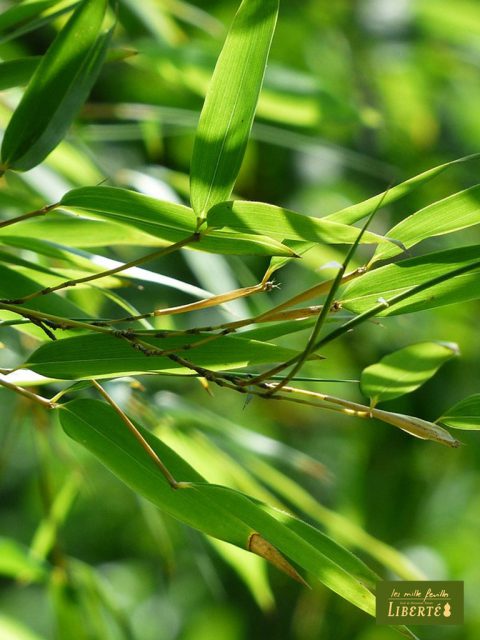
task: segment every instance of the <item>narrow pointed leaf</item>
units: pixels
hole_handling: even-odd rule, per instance
[[[65,433],[84,446],[130,487],[176,518],[212,536],[226,541],[245,549],[249,549],[252,538],[256,534],[266,541],[267,551],[264,556],[269,556],[268,548],[287,570],[290,561],[294,562],[337,593],[370,614],[374,615],[374,596],[354,575],[323,553],[330,545],[325,546],[324,536],[317,537],[314,529],[290,516],[279,512],[273,517],[266,506],[251,500],[243,494],[221,486],[207,484],[200,475],[171,449],[142,427],[138,427],[144,437],[176,479],[194,483],[191,489],[172,490],[158,468],[111,407],[101,402],[86,399],[73,401],[60,408],[60,420]],[[321,540],[322,550],[315,547]]]
[[[452,195],[434,203],[420,210],[403,220],[388,232],[389,236],[400,241],[407,249],[428,238],[446,234],[480,224],[480,184],[471,188]],[[383,260],[398,254],[401,250],[392,244],[387,246],[378,247],[373,260]]]
[[[442,364],[458,354],[458,347],[454,344],[431,342],[423,342],[408,346],[385,356],[379,362],[364,369],[361,376],[361,389],[363,394],[371,399],[373,404],[384,401],[393,399],[417,389],[435,374]]]
[[[72,16],[52,44],[34,73],[22,99],[14,113],[5,132],[1,154],[4,167],[20,170],[28,170],[40,163],[56,146],[63,138],[73,119],[87,97],[97,77],[105,57],[110,34],[99,35],[107,5],[106,0],[84,0],[77,8]]]
[[[124,375],[146,372],[157,372],[179,374],[194,374],[195,372],[161,355],[147,356],[135,349],[123,339],[103,334],[98,334],[64,339],[45,344],[32,354],[26,367],[49,377],[67,379],[75,379],[120,374]],[[195,348],[194,343],[204,339],[206,335],[156,338],[143,334],[142,339],[154,348],[166,350],[179,349],[178,354],[198,366],[218,370],[224,370],[286,360],[295,355],[295,351],[268,343],[229,336],[220,337],[216,340]],[[184,345],[189,345],[188,351],[180,351]]]
[[[263,79],[278,12],[278,0],[243,0],[235,17],[216,65],[207,93],[196,134],[191,166],[191,204],[198,218],[204,218],[211,206],[229,199],[242,161],[250,132]]]
[[[35,18],[47,9],[54,5],[59,3],[59,0],[37,0],[35,1],[18,3],[3,11],[0,17],[0,32],[10,30],[15,27],[30,20]]]
[[[232,514],[227,514],[205,496],[201,495],[196,489],[173,490],[158,468],[111,407],[101,401],[82,399],[72,401],[61,407],[59,415],[62,426],[68,435],[79,442],[95,455],[117,476],[134,490],[174,517],[210,535],[233,543],[246,549],[248,538],[252,531]],[[204,479],[178,455],[154,436],[140,426],[136,425],[144,437],[177,481],[202,483]]]
[[[196,220],[193,211],[188,207],[178,204],[159,200],[130,190],[110,187],[85,187],[72,190],[63,197],[60,203],[61,207],[71,211],[82,211],[94,216],[131,226],[137,230],[168,242],[177,242],[185,239],[196,231]],[[282,255],[291,257],[295,255],[291,249],[274,239],[253,234],[240,234],[230,230],[219,230],[202,235],[200,240],[188,246],[193,249],[226,254]]]
[[[480,430],[480,394],[474,394],[464,399],[450,408],[445,414],[440,417],[437,421],[448,426],[459,429],[468,430]]]
[[[474,245],[456,249],[441,251],[387,265],[368,272],[346,286],[341,297],[342,307],[357,313],[362,313],[374,308],[383,301],[407,292],[415,286],[425,284],[435,278],[444,278],[444,280],[393,305],[379,310],[378,315],[386,316],[422,310],[444,305],[463,302],[480,298],[480,246]],[[471,269],[471,271],[458,275],[454,275],[455,269]]]
[[[428,170],[401,183],[388,189],[387,191],[377,195],[362,202],[345,208],[327,216],[326,219],[347,224],[352,224],[367,216],[377,207],[381,200],[383,207],[398,200],[408,195],[414,190],[455,165],[460,163],[478,159],[480,154],[474,154],[438,166]]]
[[[316,218],[294,212],[284,208],[260,202],[237,201],[223,202],[210,209],[207,218],[208,227],[213,229],[225,227],[242,233],[261,234],[280,240],[293,240],[308,241],[317,243],[346,244],[354,243],[358,236],[359,232],[357,228],[323,219]],[[362,243],[386,243],[387,239],[374,233],[366,232],[361,239]]]

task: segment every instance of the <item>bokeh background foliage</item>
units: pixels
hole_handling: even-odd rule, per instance
[[[2,389],[0,592],[0,630],[4,638],[101,638],[182,639],[267,637],[300,639],[354,638],[370,640],[399,637],[309,577],[310,591],[254,556],[195,532],[130,491],[83,449],[72,443],[44,410]],[[474,0],[452,3],[441,0],[336,2],[283,0],[256,119],[234,191],[244,199],[259,200],[321,217],[365,199],[426,169],[478,151],[480,134],[477,111],[480,11]],[[465,628],[422,627],[421,638],[477,638],[480,630],[477,600],[480,593],[478,441],[475,432],[461,432],[462,448],[453,449],[415,439],[386,424],[341,416],[312,407],[253,399],[210,384],[211,399],[196,379],[144,375],[138,379],[123,378],[106,386],[114,399],[211,482],[234,487],[273,506],[287,506],[349,548],[383,576],[463,579],[467,588]],[[94,3],[71,63],[88,49],[90,69],[104,63],[89,98],[65,138],[41,165],[31,168],[16,145],[22,122],[4,144],[4,155],[17,155],[19,173],[7,172],[0,189],[3,220],[55,203],[70,189],[106,182],[171,202],[188,203],[190,165],[197,122],[212,71],[238,3],[227,0],[197,3],[175,0],[121,1],[109,18],[116,30],[95,40],[103,2]],[[456,341],[462,352],[413,394],[387,398],[386,409],[434,420],[462,398],[478,392],[478,303],[463,294],[460,302],[422,312],[373,320],[325,348],[326,361],[306,363],[304,375],[358,381],[364,367],[413,342]],[[269,259],[183,251],[147,264],[132,273],[99,281],[103,287],[76,287],[56,301],[59,314],[106,317],[183,304],[202,297],[256,284],[262,277]],[[100,258],[128,262],[151,250],[151,235],[104,221],[52,224],[47,217],[2,228],[2,297],[14,297],[19,286],[53,286],[60,281],[51,271],[60,270],[65,279],[115,265]],[[76,2],[37,0],[23,3],[3,2],[0,18],[0,122],[5,129],[22,91],[56,34],[63,28]],[[319,245],[274,275],[281,288],[190,314],[155,319],[156,328],[181,329],[255,315],[334,274],[331,265],[345,254],[333,245]],[[379,212],[370,230],[383,234],[410,213],[476,184],[478,162],[460,163]],[[8,325],[12,318],[3,315],[1,365],[6,370],[25,361],[46,334],[32,325]],[[470,229],[425,241],[420,252],[444,250],[478,242],[478,230]],[[304,383],[309,388],[362,401],[359,383]],[[81,106],[91,89],[89,80],[75,84],[64,74],[66,107]],[[275,344],[284,349],[302,349],[309,332],[275,336]],[[476,192],[473,188],[452,215],[476,210]],[[354,258],[358,266],[370,259],[373,250],[361,247]],[[51,396],[66,385],[55,383],[38,389]],[[259,327],[251,337],[272,339],[272,330]],[[79,389],[79,395],[94,397],[88,389]],[[48,134],[61,140],[66,130]],[[363,391],[373,381],[362,377]]]

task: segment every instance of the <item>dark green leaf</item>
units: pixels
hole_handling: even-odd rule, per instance
[[[26,367],[49,377],[69,379],[149,372],[159,372],[185,375],[195,373],[164,356],[147,356],[135,349],[124,340],[108,335],[89,335],[60,340],[44,345],[32,354]],[[223,370],[286,360],[295,355],[295,351],[267,343],[228,336],[224,336],[196,348],[191,345],[187,351],[181,351],[182,347],[205,339],[205,335],[195,336],[156,338],[144,333],[141,338],[155,348],[164,350],[179,349],[178,354],[196,365],[216,370]]]
[[[30,56],[0,63],[0,90],[4,90],[13,87],[22,86],[28,83],[30,78],[37,67],[41,58],[37,56]]]
[[[53,42],[34,73],[21,101],[14,113],[5,132],[2,147],[2,162],[5,168],[12,168],[18,170],[28,170],[43,160],[57,145],[63,138],[73,119],[87,97],[100,71],[107,49],[110,33],[99,36],[107,5],[107,0],[83,0],[65,26]]]

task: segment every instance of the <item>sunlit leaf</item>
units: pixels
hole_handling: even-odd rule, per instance
[[[446,163],[437,166],[407,180],[398,185],[393,186],[384,192],[357,204],[352,205],[327,216],[326,219],[347,224],[352,224],[360,220],[368,215],[382,202],[382,206],[385,206],[400,199],[405,196],[409,195],[413,190],[421,186],[433,178],[439,175],[449,168],[466,161],[475,160],[479,158],[479,154],[474,154]]]
[[[218,60],[210,83],[196,134],[191,166],[191,204],[198,218],[204,218],[212,205],[229,200],[243,158],[253,120],[278,13],[278,0],[243,0],[233,22]]]
[[[33,582],[42,581],[48,574],[48,570],[47,565],[42,562],[37,558],[31,555],[29,549],[25,547],[15,540],[4,537],[0,537],[0,575],[17,580],[19,582]]]
[[[474,394],[462,400],[450,408],[445,414],[440,417],[437,421],[448,426],[455,428],[467,430],[480,430],[480,394]]]
[[[475,245],[437,252],[387,265],[368,272],[346,286],[341,297],[343,307],[356,313],[362,313],[395,296],[406,292],[418,285],[425,284],[437,277],[444,280],[390,307],[384,306],[377,315],[393,315],[427,309],[449,304],[466,302],[480,297],[480,247]],[[460,275],[454,275],[455,270],[463,268],[472,270]]]
[[[168,242],[176,242],[184,240],[196,231],[196,222],[194,213],[189,207],[156,199],[130,190],[110,187],[86,187],[72,190],[61,199],[60,206],[69,210],[87,212],[91,215],[131,226],[138,230]],[[203,234],[199,241],[191,242],[190,248],[218,253],[235,254],[279,255],[293,256],[294,252],[274,239],[266,237],[220,230]]]
[[[297,213],[287,209],[264,203],[237,201],[223,202],[211,208],[206,219],[208,226],[215,229],[225,227],[243,233],[259,233],[282,241],[283,239],[307,241],[319,243],[345,244],[354,243],[359,234],[359,229],[324,219],[320,219]],[[362,243],[383,243],[389,240],[371,232],[366,232],[362,239]]]
[[[420,210],[403,220],[388,232],[388,236],[400,241],[407,249],[426,239],[446,234],[480,224],[480,185],[471,188],[452,195],[436,202]],[[400,252],[398,247],[391,245],[378,247],[373,260],[382,260],[390,257]]]
[[[405,347],[387,355],[377,363],[369,366],[363,370],[361,377],[361,389],[363,394],[371,399],[373,404],[392,399],[413,391],[418,388],[434,375],[445,362],[458,354],[458,348],[455,344],[432,342],[422,342]]]
[[[63,138],[74,117],[86,99],[98,75],[107,50],[110,34],[99,35],[107,5],[106,0],[83,0],[50,47],[32,77],[20,103],[14,113],[5,132],[1,151],[3,167],[19,170],[29,170],[43,160]]]

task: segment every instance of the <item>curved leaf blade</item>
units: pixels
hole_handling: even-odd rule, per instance
[[[203,219],[214,204],[229,200],[243,157],[252,125],[278,14],[278,0],[243,0],[237,12],[216,65],[207,93],[196,134],[191,165],[191,205],[198,218]]]
[[[135,349],[124,340],[105,334],[98,334],[68,338],[44,344],[30,356],[27,368],[52,378],[71,379],[116,375],[120,374],[125,375],[149,372],[158,372],[169,374],[191,375],[195,372],[161,355],[147,356]],[[179,349],[179,355],[198,366],[216,370],[225,370],[286,360],[295,355],[295,351],[268,343],[229,336],[224,336],[198,347],[194,347],[195,342],[204,340],[206,335],[155,338],[153,331],[151,336],[147,334],[142,335],[143,340],[154,348],[166,350]],[[189,345],[188,351],[180,351],[184,345]]]
[[[137,230],[168,242],[178,242],[195,233],[197,226],[194,213],[190,208],[180,204],[160,200],[126,189],[100,186],[102,187],[85,187],[72,190],[63,197],[59,205],[67,210],[85,212],[92,216],[131,226]],[[263,255],[276,255],[294,257],[295,253],[291,249],[272,238],[250,234],[240,234],[230,230],[221,230],[201,235],[200,240],[189,245],[190,248],[215,253],[240,255],[244,254]]]
[[[346,224],[352,224],[371,214],[381,201],[383,207],[408,195],[414,190],[457,164],[473,160],[480,158],[480,154],[473,154],[435,167],[413,177],[397,185],[390,188],[386,191],[362,202],[349,206],[325,217],[329,220]]]
[[[453,428],[468,430],[480,430],[480,394],[474,394],[457,403],[448,410],[445,414],[440,417],[437,421]]]
[[[264,203],[243,201],[236,200],[220,203],[211,208],[207,216],[208,227],[213,229],[225,227],[242,233],[259,234],[274,238],[280,241],[287,239],[313,242],[317,243],[346,244],[354,243],[357,239],[359,234],[359,229],[339,223],[308,216],[280,207]],[[366,232],[363,236],[361,242],[378,244],[388,242],[387,238],[371,232]]]
[[[433,203],[406,218],[389,230],[388,235],[402,243],[407,249],[428,238],[447,234],[480,224],[480,184]],[[399,253],[400,249],[393,245],[378,248],[372,260],[383,260],[391,257]]]
[[[99,35],[107,5],[107,0],[84,0],[77,8],[65,26],[51,45],[34,73],[21,101],[11,118],[3,139],[1,154],[4,167],[25,171],[37,165],[54,149],[64,136],[74,117],[86,99],[97,77],[104,60],[111,33]]]
[[[373,404],[393,399],[416,390],[434,375],[445,362],[458,354],[458,348],[455,344],[432,342],[422,342],[405,347],[387,355],[377,363],[369,366],[362,371],[360,384],[362,393],[371,399]]]
[[[422,310],[444,305],[474,300],[480,298],[480,246],[475,245],[437,252],[387,265],[368,272],[346,286],[341,297],[341,303],[343,307],[356,313],[362,313],[371,310],[384,300],[388,300],[397,295],[405,293],[416,286],[428,283],[435,278],[444,278],[444,280],[389,307],[385,306],[378,310],[378,315],[385,316]],[[472,270],[460,275],[449,275],[461,268],[471,266]]]
[[[176,479],[194,483],[192,488],[173,491],[158,468],[110,406],[98,401],[83,399],[70,402],[60,408],[60,421],[65,432],[95,455],[116,475],[130,487],[176,518],[211,536],[224,540],[244,549],[255,549],[251,545],[253,534],[260,534],[265,541],[317,578],[337,593],[368,613],[374,616],[374,598],[372,593],[355,577],[316,547],[317,542],[321,541],[321,549],[329,550],[331,545],[325,543],[325,537],[318,532],[319,539],[313,528],[284,513],[275,512],[275,518],[266,506],[251,500],[245,495],[222,486],[206,484],[202,477],[170,448],[142,427],[138,427],[144,437]],[[351,566],[357,567],[346,550]]]

